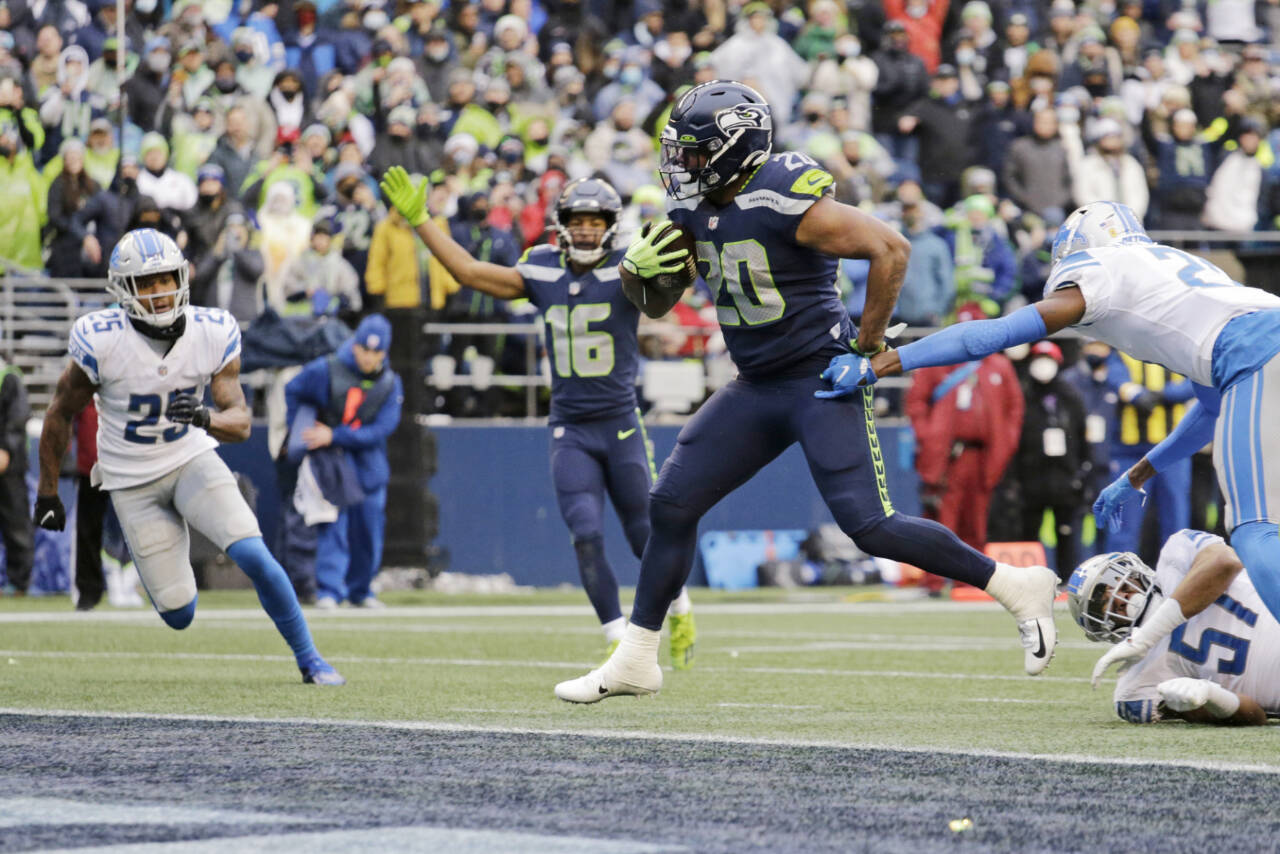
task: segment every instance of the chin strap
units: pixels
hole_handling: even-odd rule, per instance
[[[131,314],[127,315],[131,324],[138,332],[151,339],[165,341],[173,341],[181,337],[185,331],[186,317],[184,312],[170,325],[166,327],[159,327],[145,322],[135,317]]]

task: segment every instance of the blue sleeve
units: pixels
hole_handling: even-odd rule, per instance
[[[403,397],[403,388],[400,379],[396,376],[393,392],[383,404],[373,422],[354,429],[348,426],[338,426],[333,428],[332,443],[337,446],[354,450],[373,447],[385,441],[395,430],[400,420]]]
[[[326,359],[322,357],[307,364],[302,371],[287,383],[285,389],[286,411],[286,424],[292,424],[299,404],[306,403],[314,406],[317,410],[321,410],[328,405],[328,372]]]
[[[1162,391],[1163,401],[1170,404],[1184,403],[1196,397],[1193,380],[1182,380],[1177,382],[1167,384]]]
[[[1213,440],[1216,421],[1215,415],[1197,401],[1190,406],[1182,419],[1166,438],[1156,445],[1146,456],[1148,461],[1158,473],[1173,463],[1190,456]]]
[[[903,372],[925,367],[955,364],[981,358],[1015,345],[1035,341],[1045,336],[1047,332],[1043,319],[1033,304],[1006,316],[989,320],[962,322],[899,348],[898,352]]]

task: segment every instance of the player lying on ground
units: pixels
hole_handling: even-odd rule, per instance
[[[837,388],[850,393],[881,378],[926,366],[953,364],[971,360],[1072,326],[1143,361],[1154,362],[1192,379],[1197,399],[1174,430],[1131,469],[1106,488],[1094,506],[1100,524],[1112,524],[1124,502],[1137,500],[1145,480],[1212,441],[1220,488],[1227,501],[1226,528],[1260,596],[1274,617],[1280,614],[1280,444],[1269,438],[1269,427],[1280,419],[1280,297],[1236,283],[1217,266],[1184,251],[1153,243],[1127,205],[1101,201],[1078,209],[1063,223],[1052,245],[1053,266],[1041,301],[1002,318],[958,324],[898,349],[868,357],[842,356],[833,360]]]
[[[501,299],[527,298],[542,311],[552,372],[550,425],[551,473],[561,514],[570,531],[582,583],[602,625],[610,653],[622,637],[625,624],[619,603],[618,582],[604,552],[603,526],[604,496],[607,490],[635,556],[640,558],[649,535],[648,494],[655,474],[652,452],[636,401],[636,376],[639,360],[637,333],[639,312],[621,291],[617,266],[623,253],[612,246],[622,202],[612,185],[597,179],[578,179],[565,186],[551,214],[558,245],[531,246],[513,268],[477,260],[430,219],[426,209],[427,179],[414,186],[404,168],[394,165],[384,176],[381,188],[458,283]],[[668,609],[672,666],[682,670],[692,663],[696,631],[687,592],[682,590]]]
[[[99,459],[90,478],[109,493],[143,585],[164,622],[174,629],[185,629],[195,617],[197,592],[189,555],[188,523],[226,552],[252,580],[262,604],[293,651],[305,683],[340,685],[346,681],[318,654],[288,576],[265,546],[255,518],[240,492],[232,474],[215,450],[219,441],[240,442],[250,437],[250,415],[239,381],[240,330],[234,318],[222,309],[189,307],[188,262],[171,239],[151,228],[126,233],[110,255],[108,290],[120,305],[80,317],[72,328],[69,344],[70,361],[60,378],[44,420],[39,449],[40,470],[34,521],[47,529],[62,530],[66,515],[58,493],[58,476],[71,434],[73,417],[97,395]],[[215,407],[202,405],[206,384]]]
[[[1265,724],[1267,715],[1280,713],[1280,626],[1263,606],[1237,555],[1220,537],[1200,531],[1184,530],[1173,535],[1163,546],[1154,572],[1132,553],[1113,553],[1095,556],[1076,569],[1068,584],[1070,612],[1091,640],[1116,643],[1093,668],[1094,687],[1112,664],[1122,665],[1114,697],[1117,715],[1132,723],[1148,723],[1170,718],[1207,723],[1235,725]]]
[[[717,317],[740,376],[712,395],[683,428],[650,496],[651,535],[643,556],[634,607],[622,642],[602,668],[555,686],[558,698],[588,703],[618,694],[654,694],[663,684],[656,651],[663,614],[685,582],[692,564],[699,520],[716,503],[798,441],[815,482],[838,524],[862,549],[986,589],[1012,612],[1021,633],[1026,671],[1036,675],[1048,665],[1057,638],[1051,611],[1057,576],[1046,568],[1018,569],[997,563],[968,547],[941,525],[897,513],[891,505],[876,433],[870,392],[833,400],[819,374],[833,356],[854,347],[867,354],[879,350],[906,269],[908,243],[886,225],[831,198],[832,176],[803,154],[772,154],[771,110],[756,91],[737,82],[715,81],[694,88],[676,104],[663,134],[663,171],[672,223],[692,235],[703,276],[717,298]],[[634,303],[653,318],[669,312],[694,277],[689,274],[668,288],[659,277],[679,272],[689,249],[672,249],[670,232],[643,229],[622,261],[623,286]],[[870,258],[868,296],[861,330],[854,330],[834,284],[840,257]]]

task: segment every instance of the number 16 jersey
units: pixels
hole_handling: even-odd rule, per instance
[[[170,421],[166,415],[170,400],[185,392],[201,397],[212,376],[240,355],[240,327],[230,314],[217,308],[187,307],[185,331],[163,356],[156,351],[119,308],[96,311],[78,319],[72,329],[68,347],[70,357],[98,387],[95,400],[99,414],[97,479],[105,490],[129,488],[155,480],[219,444],[205,430]]]

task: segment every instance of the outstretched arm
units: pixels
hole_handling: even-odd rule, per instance
[[[796,231],[796,243],[836,257],[866,259],[870,261],[866,300],[858,335],[857,348],[860,353],[874,353],[882,347],[885,333],[902,286],[910,250],[908,241],[888,225],[851,206],[842,204],[827,196],[813,204],[802,218]]]
[[[73,419],[92,399],[98,388],[81,368],[73,361],[68,363],[56,386],[52,399],[44,417],[39,447],[39,478],[37,496],[57,495],[59,471],[71,437]]]
[[[423,178],[415,188],[402,166],[392,166],[384,176],[380,186],[398,211],[403,215],[430,250],[461,285],[486,293],[501,299],[512,299],[522,296],[525,291],[523,277],[513,268],[477,260],[440,228],[431,222],[426,210],[427,179]]]

